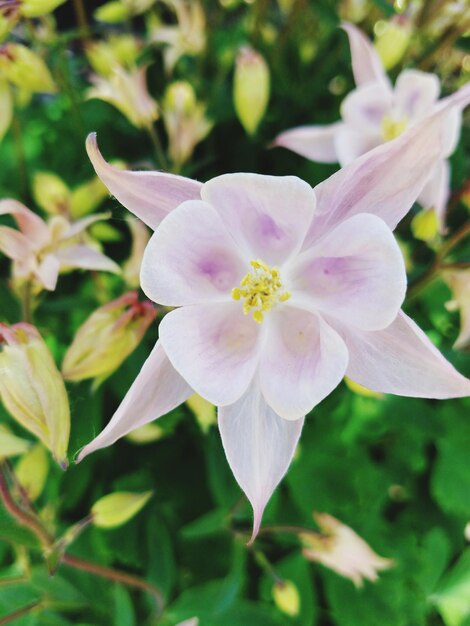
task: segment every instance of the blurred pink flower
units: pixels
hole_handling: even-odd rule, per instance
[[[462,270],[448,270],[443,273],[443,278],[448,285],[452,292],[453,299],[445,305],[450,310],[454,310],[458,309],[460,312],[460,333],[454,345],[455,349],[467,349],[470,345],[470,269]]]
[[[413,126],[439,107],[440,84],[437,75],[413,69],[406,69],[400,73],[393,88],[372,43],[353,24],[344,24],[344,28],[348,34],[351,50],[353,75],[357,86],[343,101],[341,107],[341,121],[327,126],[304,126],[285,131],[275,138],[273,145],[285,147],[311,160],[329,163],[339,162],[343,166],[370,150],[399,136],[404,130]],[[449,109],[446,127],[446,136],[441,156],[432,166],[417,200],[425,209],[435,209],[442,232],[444,226],[444,215],[449,193],[449,165],[446,159],[455,150],[460,134],[461,115],[459,109]]]
[[[46,222],[39,216],[16,200],[8,199],[0,201],[0,215],[12,214],[20,230],[0,225],[0,251],[13,260],[13,275],[15,279],[22,280],[33,278],[42,288],[53,291],[55,289],[59,273],[68,269],[83,269],[107,271],[119,273],[120,269],[116,263],[89,245],[80,241],[80,236],[86,228],[95,222],[106,218],[107,214],[95,214],[72,223],[62,216],[54,216]]]
[[[375,553],[366,542],[349,527],[343,524],[331,515],[324,513],[314,513],[314,519],[324,535],[309,533],[302,533],[299,537],[303,545],[303,555],[309,560],[321,563],[344,577],[349,578],[357,588],[362,587],[364,578],[374,583],[378,577],[377,571],[391,568],[394,564],[393,560],[384,558]]]
[[[145,252],[141,274],[142,288],[153,301],[176,308],[160,323],[160,339],[113,418],[101,434],[81,451],[79,458],[108,445],[138,427],[170,411],[196,392],[219,407],[218,419],[223,445],[233,473],[254,507],[254,537],[267,501],[290,464],[303,424],[303,416],[333,390],[345,376],[374,391],[421,397],[446,398],[470,395],[470,383],[449,364],[411,319],[399,310],[407,290],[404,263],[391,231],[411,208],[434,162],[440,157],[442,128],[448,115],[446,110],[434,114],[398,139],[364,155],[313,189],[297,177],[275,177],[252,174],[222,175],[202,185],[184,178],[161,173],[117,171],[103,160],[92,135],[87,148],[99,176],[121,202],[155,229],[161,221]],[[470,87],[457,93],[446,106],[470,102]]]

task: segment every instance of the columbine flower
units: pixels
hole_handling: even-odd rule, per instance
[[[440,157],[440,136],[448,111],[443,109],[393,142],[379,147],[329,178],[314,190],[299,178],[240,174],[222,175],[202,185],[189,179],[156,172],[122,172],[105,163],[92,136],[87,149],[99,176],[116,197],[151,226],[157,227],[143,258],[141,285],[152,300],[177,309],[167,314],[160,325],[160,339],[105,431],[81,451],[80,457],[110,444],[133,429],[168,412],[196,392],[219,407],[218,420],[224,448],[235,477],[253,505],[255,536],[266,502],[290,464],[303,424],[303,416],[334,389],[345,375],[372,390],[403,395],[438,398],[469,395],[470,383],[447,362],[410,318],[399,310],[407,288],[403,260],[391,231],[412,206],[433,163]],[[470,100],[469,87],[458,92],[446,105],[465,104]]]
[[[299,536],[304,547],[303,555],[309,560],[321,563],[344,577],[349,578],[357,588],[362,587],[364,578],[374,583],[378,577],[377,572],[391,568],[394,562],[390,559],[383,558],[374,552],[366,542],[349,527],[343,524],[331,515],[324,513],[314,513],[314,518],[324,535],[305,533]]]
[[[344,28],[348,34],[351,50],[353,72],[357,88],[346,97],[341,106],[341,121],[327,126],[304,126],[283,132],[274,140],[274,145],[285,147],[312,160],[329,163],[339,162],[343,166],[379,145],[394,139],[428,115],[440,107],[439,97],[440,85],[436,75],[412,69],[405,70],[399,75],[393,88],[381,64],[378,54],[367,38],[354,25],[346,24]],[[444,214],[449,192],[449,165],[446,159],[455,149],[460,134],[460,115],[457,109],[448,111],[448,118],[445,131],[446,139],[442,146],[442,158],[437,159],[430,171],[417,200],[426,209],[435,209],[442,231],[444,224]]]
[[[86,94],[89,99],[96,98],[106,101],[115,107],[137,128],[150,128],[159,115],[158,105],[148,92],[146,81],[146,67],[134,68],[129,71],[118,65],[114,65],[112,74],[107,77],[94,75],[90,78],[93,85]]]
[[[15,200],[0,200],[0,215],[11,214],[17,223],[20,231],[6,226],[0,226],[0,251],[13,260],[13,277],[19,280],[34,280],[42,288],[53,291],[55,289],[59,273],[68,269],[74,268],[107,271],[119,273],[120,269],[116,263],[101,253],[85,244],[80,242],[79,235],[91,224],[106,217],[108,214],[97,214],[71,223],[62,216],[56,215],[46,222],[31,210]]]
[[[460,313],[460,333],[454,345],[455,349],[464,349],[470,346],[470,270],[449,270],[443,273],[443,278],[451,290],[453,295],[454,299],[446,304],[448,310],[454,310],[459,309]]]

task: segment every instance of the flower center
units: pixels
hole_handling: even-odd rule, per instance
[[[277,302],[284,302],[291,297],[291,293],[285,291],[281,292],[282,288],[282,284],[280,280],[280,270],[276,267],[270,267],[261,260],[252,260],[250,263],[253,269],[241,280],[240,287],[232,288],[232,298],[237,301],[244,299],[243,306],[243,311],[245,315],[251,312],[254,320],[258,323],[264,322],[264,313],[268,312]]]
[[[408,123],[406,116],[398,119],[394,119],[393,117],[386,115],[382,120],[381,128],[383,137],[385,141],[389,141],[395,139],[404,132],[407,127]]]

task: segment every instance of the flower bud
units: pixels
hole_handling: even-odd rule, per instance
[[[69,188],[60,177],[50,172],[37,172],[34,176],[32,185],[34,200],[43,210],[49,214],[63,214],[67,215],[69,211],[71,199],[71,194]]]
[[[25,453],[31,447],[31,442],[12,434],[4,425],[0,425],[0,462],[4,459]]]
[[[42,58],[30,49],[20,44],[14,43],[8,43],[0,48],[0,73],[8,80],[21,90],[31,93],[52,93],[56,92],[56,87],[48,68]]]
[[[41,494],[45,486],[49,469],[49,460],[43,445],[38,443],[18,461],[15,467],[15,474],[18,481],[31,501],[35,501]]]
[[[389,70],[399,63],[403,57],[405,53],[412,35],[412,27],[410,22],[403,16],[399,16],[389,21],[379,21],[374,28],[376,35],[374,45],[384,66],[385,70]]]
[[[87,43],[85,53],[90,64],[95,72],[104,77],[109,77],[113,72],[113,68],[117,64],[127,69],[131,69],[135,65],[140,49],[139,41],[131,35],[115,35],[109,37],[108,41],[95,41]]]
[[[415,215],[411,223],[411,229],[414,237],[419,240],[426,242],[432,242],[438,236],[439,226],[438,217],[434,208],[420,210],[422,211]]]
[[[242,47],[237,55],[234,79],[234,87],[233,96],[235,109],[239,120],[247,133],[251,135],[255,133],[265,113],[268,104],[270,92],[270,75],[267,63],[259,53],[250,47]]]
[[[72,191],[70,210],[71,215],[75,220],[94,211],[109,195],[108,190],[98,177],[92,179],[81,184]]]
[[[21,7],[21,13],[24,17],[33,18],[40,17],[48,14],[55,10],[59,6],[67,0],[22,0]]]
[[[0,323],[0,394],[3,404],[12,416],[24,427],[35,435],[52,453],[57,462],[65,468],[67,464],[66,454],[70,430],[70,412],[68,398],[63,380],[45,343],[36,328],[29,324],[20,323],[9,327]]]
[[[119,298],[99,308],[91,314],[78,330],[71,345],[67,351],[62,366],[62,370],[65,380],[78,381],[90,378],[98,378],[102,381],[113,373],[137,346],[140,342],[147,329],[156,316],[156,312],[150,302],[139,302],[137,292],[128,292]]]
[[[298,615],[300,611],[300,597],[299,592],[296,586],[293,582],[287,580],[276,582],[272,589],[272,593],[274,601],[279,610],[288,615],[294,617]]]
[[[126,439],[131,442],[137,445],[143,445],[148,444],[161,439],[166,435],[165,430],[160,426],[156,424],[152,423],[148,423],[141,426],[133,430],[126,435]]]
[[[92,522],[95,526],[102,528],[115,528],[124,524],[137,514],[145,505],[154,493],[151,491],[141,493],[117,492],[105,496],[101,498],[91,508]]]
[[[94,12],[94,17],[97,21],[110,24],[122,23],[131,17],[131,13],[126,5],[118,0],[112,0],[104,4],[97,8]]]

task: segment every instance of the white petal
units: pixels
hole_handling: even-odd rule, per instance
[[[248,315],[243,315],[241,303],[236,302],[226,304],[219,304],[186,306],[172,311],[165,316],[159,327],[160,339],[167,355],[175,368],[197,393],[215,405],[231,404],[240,398],[247,388],[253,377],[258,361],[260,338],[260,326]]]
[[[470,395],[470,381],[457,372],[430,341],[419,327],[407,316],[402,311],[390,326],[384,330],[372,332],[350,331],[342,331],[342,335],[348,348],[350,357],[347,375],[356,382],[375,391],[395,394],[405,396],[443,399]]]
[[[27,256],[33,254],[30,240],[21,232],[7,226],[0,226],[0,251],[9,258],[15,260],[23,260]]]
[[[111,216],[111,212],[103,212],[97,214],[91,215],[78,220],[72,223],[69,228],[65,231],[62,238],[65,239],[69,239],[79,234],[96,222],[101,221],[107,219]]]
[[[60,262],[58,258],[55,254],[46,254],[41,262],[34,271],[34,273],[47,290],[54,291],[56,287],[60,269]]]
[[[241,399],[229,406],[219,408],[218,417],[219,428],[227,460],[238,483],[250,501],[253,508],[254,516],[252,542],[258,533],[264,509],[274,490],[286,472],[292,459],[304,422],[303,418],[293,421],[285,420],[277,415],[264,401],[256,380]]]
[[[291,129],[279,134],[273,142],[273,146],[277,146],[286,148],[302,156],[314,161],[326,163],[334,163],[338,162],[334,140],[337,132],[342,126],[341,122],[336,123],[324,126],[304,126]]]
[[[159,172],[150,172],[142,171],[138,172],[121,170],[111,165],[104,160],[98,148],[96,140],[96,134],[90,134],[87,139],[86,146],[89,157],[98,176],[117,200],[149,226],[153,229],[157,228],[163,218],[171,211],[184,201],[191,199],[200,199],[201,183],[181,176]]]
[[[405,267],[401,251],[391,231],[382,220],[371,214],[358,214],[342,223],[296,259],[289,274],[288,283],[293,293],[291,302],[293,306],[301,305],[312,310],[318,310],[351,326],[366,330],[377,330],[389,326],[395,318],[404,300],[407,284]]]
[[[389,85],[389,80],[384,70],[378,54],[369,39],[356,27],[352,24],[345,22],[342,26],[348,35],[351,52],[352,67],[355,81],[357,86],[373,82],[381,82]]]
[[[342,339],[332,328],[319,317],[308,312],[285,306],[270,314],[270,325],[268,337],[263,349],[260,364],[260,383],[263,395],[271,408],[279,415],[286,419],[297,419],[309,412],[339,384],[344,376],[348,360],[348,352]]]
[[[77,458],[77,463],[90,453],[113,444],[117,440],[133,430],[164,415],[182,403],[194,392],[174,369],[165,354],[160,342],[158,341],[110,422],[98,436],[81,450]]]
[[[389,113],[393,105],[393,99],[391,90],[382,83],[372,83],[359,87],[349,93],[343,101],[341,107],[341,115],[344,121],[347,125],[364,132],[371,131],[380,130],[383,118]]]
[[[35,248],[46,245],[49,241],[50,235],[47,225],[41,217],[16,200],[10,199],[0,200],[0,215],[12,214],[21,231],[30,241]]]
[[[241,260],[235,244],[227,231],[218,214],[212,206],[202,201],[186,201],[165,218],[149,242],[144,255],[141,270],[141,285],[147,296],[155,302],[168,306],[178,306],[207,301],[230,299],[231,290],[239,285],[240,281],[249,269]]]
[[[120,273],[120,267],[108,257],[96,250],[85,245],[73,245],[62,248],[55,253],[60,262],[62,267],[69,267],[92,270],[105,271],[116,273]]]
[[[357,130],[345,125],[338,131],[335,138],[336,152],[338,157],[338,161],[342,167],[349,164],[362,155],[368,152],[383,143],[381,136],[376,132],[366,132],[361,130]]]
[[[294,176],[277,177],[254,174],[226,174],[210,180],[202,188],[201,197],[216,209],[227,229],[246,255],[247,259],[260,259],[270,265],[280,264],[299,250],[311,221],[315,207],[315,196],[310,185]]]
[[[435,74],[427,73],[414,69],[407,69],[400,73],[395,84],[395,102],[398,110],[410,120],[419,119],[432,111],[434,106],[438,99],[440,90],[440,83],[439,79]]]

